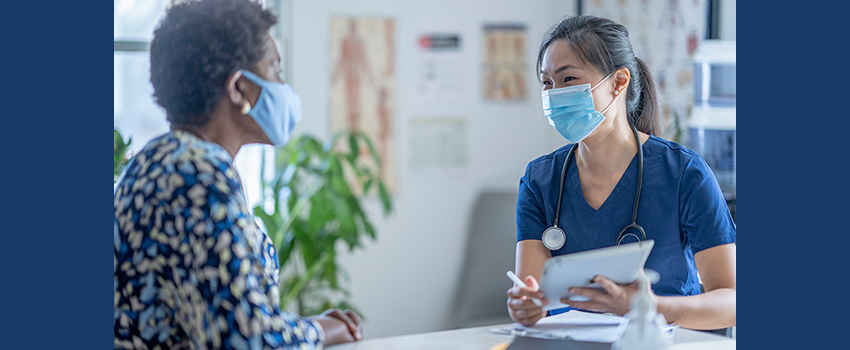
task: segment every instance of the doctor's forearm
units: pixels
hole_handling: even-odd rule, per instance
[[[685,328],[704,330],[720,329],[736,325],[736,290],[729,288],[721,288],[693,296],[657,296],[658,312],[662,313],[668,323],[674,323]]]

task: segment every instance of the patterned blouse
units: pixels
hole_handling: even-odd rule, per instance
[[[128,164],[114,191],[114,348],[191,348],[256,349],[277,348],[321,349],[325,334],[315,321],[279,309],[279,269],[277,255],[270,238],[258,228],[246,205],[241,182],[232,163],[232,157],[219,145],[201,140],[188,132],[172,131],[149,142]]]

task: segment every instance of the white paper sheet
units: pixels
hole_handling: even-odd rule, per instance
[[[600,314],[572,310],[558,315],[543,318],[533,326],[527,327],[517,323],[511,326],[501,328],[491,329],[493,333],[510,334],[549,339],[570,339],[583,341],[604,342],[614,342],[619,336],[618,331],[621,323],[626,321],[623,317],[610,315]]]
[[[565,313],[543,318],[533,326],[529,327],[516,323],[511,326],[491,329],[492,333],[509,334],[547,339],[569,339],[581,341],[612,343],[618,339],[622,330],[620,326],[627,321],[624,317],[606,314],[601,314],[572,310]],[[667,327],[667,331],[673,331],[673,327]]]
[[[467,118],[454,116],[438,116],[434,117],[414,117],[409,124],[411,131],[409,160],[411,168],[419,172],[441,174],[451,169],[461,169],[467,166],[469,152]]]

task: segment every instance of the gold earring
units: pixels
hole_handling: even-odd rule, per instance
[[[241,109],[241,113],[244,115],[248,114],[249,110],[250,112],[251,107],[250,103],[247,101],[245,101],[242,106]]]

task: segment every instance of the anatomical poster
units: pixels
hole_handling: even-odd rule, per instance
[[[396,90],[394,82],[395,68],[395,49],[394,45],[395,23],[393,18],[369,17],[332,17],[330,24],[331,65],[330,98],[330,130],[332,134],[342,130],[356,130],[364,133],[370,138],[379,155],[382,167],[382,177],[389,191],[393,192],[396,187],[396,163],[394,126]],[[367,147],[361,147],[360,162],[369,163],[372,158]]]
[[[503,101],[522,100],[526,98],[527,94],[526,78],[528,73],[528,68],[526,64],[526,29],[524,24],[510,23],[490,23],[483,26],[483,96],[485,100],[494,101]]]

